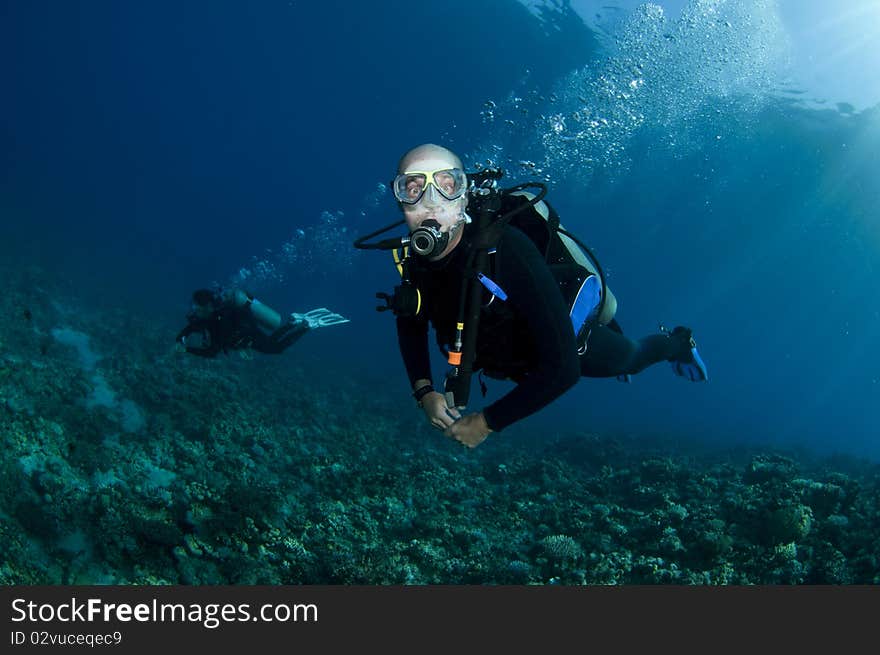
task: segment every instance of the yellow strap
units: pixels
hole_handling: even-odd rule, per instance
[[[403,259],[408,255],[408,246],[406,247],[392,250],[392,253],[395,264],[399,274],[402,278],[403,275],[402,266]]]

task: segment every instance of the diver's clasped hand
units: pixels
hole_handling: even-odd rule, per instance
[[[444,430],[444,435],[454,439],[463,445],[469,448],[474,448],[484,441],[492,431],[489,427],[482,412],[471,414],[462,417]]]
[[[296,313],[291,313],[290,318],[296,322],[303,322],[307,323],[309,328],[311,329],[349,322],[349,320],[325,308],[318,308],[302,314]]]
[[[492,431],[488,426],[482,412],[464,416],[455,408],[448,405],[446,395],[435,391],[426,394],[421,400],[422,409],[434,427],[443,431],[444,435],[456,440],[464,446],[474,448],[484,441]]]
[[[444,430],[451,426],[457,420],[461,418],[461,415],[455,407],[451,408],[447,405],[445,394],[433,391],[426,394],[421,400],[421,405],[424,412],[433,426],[438,429]]]

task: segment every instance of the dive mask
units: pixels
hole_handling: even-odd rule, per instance
[[[448,201],[455,200],[463,196],[467,189],[467,180],[465,172],[458,168],[449,168],[431,171],[407,171],[397,176],[392,183],[393,192],[399,202],[410,205],[420,202],[428,191],[431,201],[439,200],[438,195]]]

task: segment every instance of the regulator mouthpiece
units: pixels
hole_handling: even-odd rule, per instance
[[[415,253],[424,257],[433,257],[439,255],[444,251],[448,244],[450,236],[449,232],[443,233],[440,230],[440,225],[436,220],[430,219],[423,222],[420,227],[413,231],[410,236],[410,246]]]

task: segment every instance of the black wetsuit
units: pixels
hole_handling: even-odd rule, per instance
[[[200,318],[193,313],[187,315],[188,323],[176,337],[179,342],[194,333],[200,332],[208,344],[200,347],[186,346],[186,351],[192,354],[210,358],[218,355],[221,351],[227,354],[229,350],[239,350],[248,348],[267,354],[278,354],[282,352],[309,330],[308,323],[287,323],[271,334],[265,334],[248,308],[236,308],[224,306],[216,310],[207,318]]]
[[[492,299],[488,291],[484,293],[484,306],[480,318],[474,369],[492,377],[512,379],[518,385],[504,396],[482,410],[487,423],[493,431],[498,431],[546,406],[576,384],[580,376],[609,377],[638,372],[651,364],[674,357],[682,348],[663,334],[652,335],[637,341],[625,337],[616,322],[592,328],[586,353],[579,357],[568,309],[554,277],[534,242],[516,227],[506,226],[492,258],[491,278],[507,293],[507,300]],[[467,247],[462,242],[450,255],[435,263],[413,257],[412,279],[422,296],[422,308],[417,317],[397,317],[398,339],[402,356],[411,384],[420,379],[432,380],[427,338],[429,321],[435,330],[438,344],[445,353],[453,340]]]

